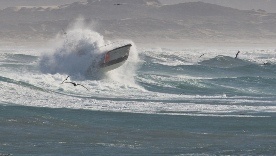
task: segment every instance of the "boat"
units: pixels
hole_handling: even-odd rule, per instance
[[[118,47],[107,52],[104,55],[101,62],[100,63],[100,68],[105,72],[107,72],[115,69],[119,67],[125,63],[128,58],[131,46],[133,46],[130,44],[126,44],[126,45]]]

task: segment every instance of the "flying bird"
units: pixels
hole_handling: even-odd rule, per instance
[[[63,28],[62,30],[64,35],[67,35],[67,33]]]
[[[239,50],[236,54],[235,60],[237,58],[240,52]]]
[[[201,55],[198,57],[200,58],[205,55],[205,53]]]
[[[81,86],[87,90],[89,91],[88,88],[87,88],[81,84],[80,84],[73,82],[63,82],[66,83],[70,83],[74,85],[75,86]]]
[[[67,83],[69,83],[75,86],[81,86],[87,90],[89,89],[87,88],[81,84],[78,84],[74,82],[64,82],[67,81],[70,76],[67,76],[65,80],[62,80],[64,81],[60,84]]]
[[[68,75],[67,77],[64,81],[63,80],[61,84],[63,84],[69,77]]]

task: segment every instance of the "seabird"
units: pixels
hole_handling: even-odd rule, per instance
[[[89,89],[84,86],[80,84],[78,84],[74,82],[63,82],[66,83],[70,83],[74,85],[74,86],[78,86],[78,85],[83,87],[88,90]]]
[[[68,75],[67,77],[64,81],[63,80],[61,84],[63,84],[69,77]]]
[[[67,35],[67,33],[63,28],[62,30],[64,35]]]
[[[200,55],[199,59],[200,58],[205,55],[205,53],[201,55]]]
[[[235,60],[237,58],[240,52],[239,50],[236,54]]]
[[[67,81],[70,76],[66,76],[68,77],[60,84],[66,83],[70,83],[74,85],[74,86],[78,86],[78,85],[83,87],[88,90],[89,89],[84,86],[80,84],[78,84],[74,82],[66,82],[65,83],[66,79]]]

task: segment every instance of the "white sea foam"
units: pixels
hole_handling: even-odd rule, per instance
[[[225,95],[202,96],[198,95],[179,95],[145,91],[134,88],[126,88],[111,86],[110,81],[96,81],[86,80],[81,83],[84,84],[91,90],[89,92],[82,88],[78,88],[68,85],[61,85],[60,83],[63,79],[64,75],[58,74],[53,75],[49,74],[46,75],[34,74],[28,76],[23,74],[22,77],[14,81],[14,83],[2,81],[0,88],[1,90],[0,95],[3,103],[10,103],[28,106],[42,107],[61,108],[84,109],[99,111],[126,112],[133,113],[158,114],[175,115],[204,116],[238,117],[256,117],[253,112],[272,113],[276,113],[276,106],[273,106],[274,102],[273,99],[256,98],[248,97],[228,97]],[[40,89],[29,86],[21,85],[21,82],[25,82],[39,87]],[[10,76],[15,77],[16,75],[11,74]],[[179,102],[168,102],[177,100]],[[263,105],[254,105],[258,103]]]
[[[92,30],[87,26],[86,26],[82,20],[79,20],[74,24],[67,30],[63,32],[64,34],[57,36],[55,44],[53,45],[52,52],[42,55],[39,65],[42,72],[46,74],[58,74],[69,75],[75,79],[80,80],[84,80],[84,76],[89,79],[94,78],[101,79],[106,78],[110,81],[109,87],[116,86],[113,84],[119,83],[120,86],[142,88],[138,86],[135,82],[134,77],[140,61],[139,60],[138,52],[134,42],[127,40],[121,40],[113,41],[104,40],[104,37],[98,33]],[[130,44],[132,45],[128,59],[121,67],[107,73],[100,72],[98,64],[102,59],[104,51],[105,52],[126,44]],[[115,83],[110,82],[115,80]]]
[[[242,60],[248,61],[253,63],[262,64],[266,62],[271,62],[269,63],[275,64],[276,62],[276,55],[273,48],[263,50],[262,48],[258,49],[252,48],[219,48],[193,49],[171,50],[164,49],[160,48],[161,49],[152,48],[154,49],[150,49],[144,50],[144,54],[152,58],[154,63],[157,63],[170,66],[187,65],[192,65],[205,60],[209,60],[217,57],[218,56],[225,56],[230,58],[230,57],[234,58],[236,54],[239,49],[241,51],[238,57]],[[201,57],[199,57],[203,54],[205,54]]]
[[[139,57],[137,49],[134,43],[132,42],[131,41],[132,46],[130,50],[130,53],[127,62],[126,62],[119,68],[115,70],[108,72],[107,74],[109,78],[115,81],[125,85],[127,87],[134,87],[138,88],[143,89],[143,88],[136,84],[135,79],[137,69],[138,69],[141,62]]]
[[[50,67],[43,73],[37,71],[33,72],[26,69],[14,68],[17,70],[11,70],[10,67],[1,67],[1,76],[8,78],[9,80],[0,81],[0,96],[3,98],[0,100],[6,104],[12,103],[21,105],[41,107],[61,108],[86,109],[98,111],[105,111],[156,114],[179,115],[206,116],[245,117],[255,117],[254,112],[267,113],[276,112],[275,102],[275,98],[271,98],[248,96],[228,96],[227,93],[203,94],[198,94],[189,95],[163,92],[153,89],[153,91],[143,89],[134,81],[136,80],[149,86],[178,89],[173,83],[165,83],[168,82],[185,83],[204,88],[201,82],[207,79],[211,80],[218,77],[208,75],[208,77],[192,75],[184,72],[180,74],[172,75],[160,73],[153,71],[147,71],[147,75],[143,73],[139,76],[136,72],[140,62],[139,55],[134,43],[130,41],[121,42],[122,44],[129,43],[133,44],[128,61],[121,67],[109,73],[106,78],[100,80],[82,79],[73,79],[72,81],[82,84],[90,90],[88,91],[80,86],[76,87],[69,84],[59,84],[66,78],[67,74],[83,74],[83,68],[89,66],[87,62],[91,61],[86,56],[92,57],[118,45],[112,44],[112,41],[105,41],[101,35],[89,29],[79,29],[77,27],[66,30],[68,39],[61,38],[53,48],[53,52],[41,57],[40,67]],[[218,54],[232,57],[236,51],[231,49],[221,50],[205,49],[201,50],[185,49],[181,51],[167,51],[163,49],[159,49],[160,51],[149,50],[139,54],[152,57],[158,63],[170,66],[183,65],[188,63],[196,65],[198,61],[214,59]],[[254,60],[250,62],[260,62],[264,59],[273,60],[274,53],[270,50],[266,51],[256,50],[252,52],[249,50],[240,56],[242,59]],[[237,91],[237,87],[228,84],[224,86]],[[206,53],[203,58],[198,58],[198,54]],[[1,54],[0,60],[4,62],[6,58]],[[255,93],[255,91],[248,92],[245,87],[245,93]],[[111,43],[111,47],[103,45]],[[19,48],[15,53],[21,53]],[[47,64],[47,61],[52,62],[54,64]],[[54,67],[61,65],[58,69]],[[79,56],[79,60],[74,60]],[[226,84],[221,83],[221,87]],[[75,68],[71,67],[76,64]],[[25,49],[22,53],[26,53]],[[70,69],[67,69],[69,65]],[[30,65],[35,66],[35,64]]]
[[[103,46],[105,43],[102,35],[89,29],[81,22],[77,22],[73,27],[68,29],[65,33],[65,38],[57,38],[58,42],[57,41],[58,45],[54,45],[52,53],[45,54],[41,57],[40,64],[41,71],[45,73],[49,73],[54,74],[58,73],[70,75],[85,75],[88,69],[92,63],[96,64],[99,59],[101,53],[103,52],[99,50],[99,47]]]

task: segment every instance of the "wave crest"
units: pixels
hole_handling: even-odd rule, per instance
[[[41,57],[39,65],[42,72],[54,74],[58,73],[72,75],[86,75],[87,71],[91,64],[96,64],[99,59],[101,53],[103,52],[99,50],[100,46],[104,45],[104,41],[103,36],[98,33],[88,29],[78,28],[70,30],[65,34],[66,40],[63,39],[64,42],[57,46],[53,52],[46,54]]]

